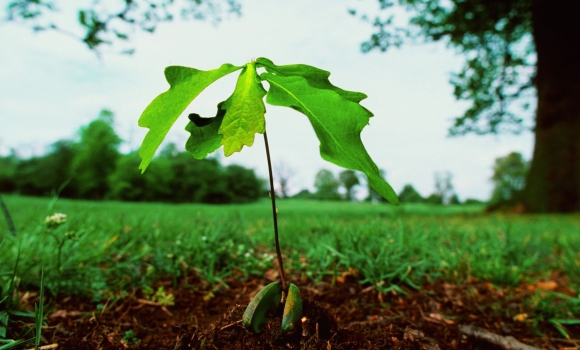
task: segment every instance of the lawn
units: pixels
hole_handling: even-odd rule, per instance
[[[399,207],[366,203],[326,202],[299,200],[278,201],[282,250],[289,260],[289,268],[316,280],[352,269],[359,271],[363,280],[385,290],[406,284],[418,288],[422,284],[439,278],[455,282],[473,276],[496,284],[515,285],[528,278],[548,278],[555,270],[569,276],[574,286],[580,285],[580,271],[577,266],[580,259],[580,216],[484,214],[481,206],[453,206],[406,205]],[[6,202],[12,213],[18,234],[18,241],[10,236],[4,222],[4,235],[0,253],[2,266],[12,266],[20,241],[22,278],[26,283],[38,280],[40,266],[45,265],[47,289],[72,294],[90,295],[98,299],[113,289],[134,286],[145,286],[159,276],[182,274],[185,265],[195,269],[212,285],[237,268],[248,275],[262,275],[272,264],[274,254],[270,205],[266,200],[246,205],[217,206],[196,204],[175,205],[171,204],[74,201],[60,199],[54,205],[47,199],[19,197],[7,197]],[[67,214],[67,223],[53,229],[46,228],[45,217],[53,213]]]
[[[356,282],[382,295],[419,293],[441,283],[458,286],[477,281],[510,291],[529,286],[558,281],[558,288],[546,288],[554,292],[565,289],[569,297],[559,294],[530,295],[528,311],[547,310],[529,324],[536,327],[539,321],[559,320],[555,326],[565,339],[580,314],[580,299],[576,296],[580,288],[580,215],[545,215],[485,214],[482,205],[458,206],[404,205],[397,207],[385,204],[310,201],[306,200],[278,200],[281,245],[290,279],[302,283],[335,283],[346,275],[356,276]],[[193,274],[211,291],[230,289],[233,279],[241,283],[276,273],[269,200],[244,205],[221,205],[102,202],[76,201],[7,196],[5,201],[13,216],[18,237],[12,237],[4,220],[0,221],[0,263],[6,284],[20,248],[20,257],[17,273],[20,291],[37,290],[41,267],[44,266],[46,291],[53,296],[77,296],[97,305],[112,299],[120,300],[136,290],[156,290],[160,281],[170,281],[168,288],[178,288],[183,277]],[[47,227],[44,218],[55,213],[66,213],[66,223]],[[191,284],[186,287],[195,290],[198,286]]]

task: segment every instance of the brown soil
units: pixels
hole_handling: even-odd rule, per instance
[[[565,338],[546,322],[540,322],[538,326],[543,336],[532,330],[533,321],[522,299],[544,288],[574,294],[565,288],[566,278],[558,278],[532,285],[527,284],[509,290],[474,280],[459,286],[441,282],[425,286],[421,291],[408,290],[408,295],[393,293],[381,294],[372,287],[359,284],[355,275],[347,273],[332,282],[296,281],[304,298],[304,321],[293,335],[280,336],[280,318],[274,318],[262,333],[256,335],[245,330],[240,322],[246,303],[265,285],[272,281],[266,278],[243,282],[235,276],[226,281],[229,288],[221,287],[213,290],[201,280],[191,276],[180,281],[178,288],[172,288],[171,281],[160,281],[166,291],[175,295],[175,305],[165,307],[144,299],[140,290],[113,303],[107,303],[104,308],[75,297],[64,296],[48,302],[47,328],[43,329],[43,345],[57,344],[59,349],[297,349],[501,349],[485,341],[475,339],[460,332],[460,326],[475,326],[504,338],[511,336],[521,342],[543,349],[580,349],[580,325],[566,325],[569,337]],[[22,293],[21,307],[30,308],[38,301],[38,293]],[[14,330],[16,337],[27,330],[30,324]],[[135,338],[128,337],[128,330],[134,331]]]

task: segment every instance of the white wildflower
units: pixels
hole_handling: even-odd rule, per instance
[[[63,224],[67,221],[67,215],[62,213],[56,213],[51,216],[47,216],[45,219],[45,223],[48,227],[53,228],[55,228]]]

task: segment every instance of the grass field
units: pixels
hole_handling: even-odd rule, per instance
[[[462,206],[448,207],[421,205],[390,206],[382,204],[286,200],[278,202],[281,243],[291,279],[309,278],[315,281],[330,276],[337,276],[350,269],[357,270],[361,283],[373,284],[379,291],[400,290],[402,286],[420,289],[423,284],[442,279],[457,283],[473,277],[499,285],[514,286],[525,280],[549,279],[553,273],[568,275],[571,289],[580,290],[580,215],[537,215],[483,214],[483,206]],[[46,287],[50,292],[88,296],[95,301],[135,288],[147,287],[162,276],[172,276],[176,279],[194,269],[209,284],[217,286],[236,269],[246,276],[260,276],[275,267],[270,203],[266,200],[246,205],[218,206],[196,204],[176,205],[169,204],[74,201],[60,199],[55,203],[48,199],[7,196],[5,200],[16,223],[18,238],[11,235],[4,220],[0,220],[0,265],[3,273],[11,272],[20,246],[20,260],[17,274],[21,287],[38,284],[41,266],[44,266]],[[54,213],[67,214],[67,222],[53,229],[46,226],[44,217]]]

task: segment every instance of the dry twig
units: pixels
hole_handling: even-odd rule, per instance
[[[469,325],[460,325],[460,332],[466,335],[471,336],[478,339],[486,341],[493,344],[501,347],[507,350],[540,350],[540,349],[526,344],[519,341],[511,336],[503,336],[493,333],[482,328],[476,327]]]
[[[41,346],[37,349],[42,350],[49,350],[56,349],[58,346],[58,344],[56,343],[48,345],[42,346]],[[25,349],[28,350],[35,350],[33,349]]]

